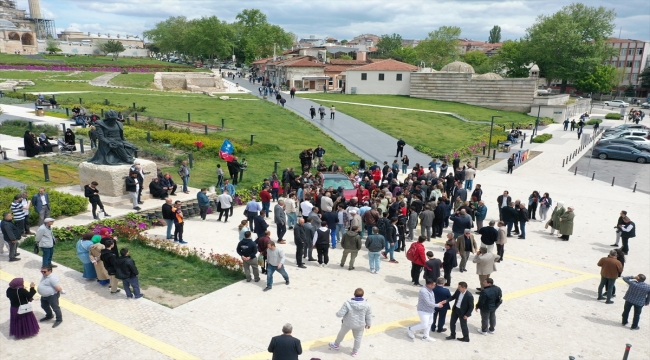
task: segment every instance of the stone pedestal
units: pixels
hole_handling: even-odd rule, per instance
[[[90,184],[93,180],[99,183],[98,187],[100,196],[120,197],[126,194],[125,185],[125,179],[129,174],[130,165],[119,165],[115,166],[105,165],[96,165],[88,162],[84,162],[79,165],[80,188],[83,190],[85,185]],[[136,162],[139,162],[145,173],[151,173],[144,176],[144,182],[143,187],[144,191],[148,193],[148,187],[152,177],[157,176],[157,168],[156,163],[148,160],[140,159],[136,159]]]

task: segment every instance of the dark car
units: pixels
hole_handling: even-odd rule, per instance
[[[323,188],[327,189],[331,187],[336,190],[340,187],[344,188],[343,189],[343,194],[346,200],[350,200],[352,197],[356,196],[357,191],[353,183],[346,175],[339,173],[323,173],[324,181]]]
[[[604,136],[605,135],[628,129],[640,129],[647,130],[648,128],[647,126],[639,124],[623,124],[618,126],[606,129],[604,132]]]
[[[618,138],[614,139],[601,139],[596,142],[595,146],[600,147],[613,145],[617,145],[628,146],[636,149],[641,151],[650,152],[650,146],[646,144],[642,144],[628,139],[622,138]]]
[[[635,161],[639,163],[646,163],[650,162],[650,153],[641,151],[637,149],[628,146],[618,145],[611,145],[607,146],[596,146],[592,152],[592,156],[596,156],[603,160],[610,158],[611,159],[628,160]]]

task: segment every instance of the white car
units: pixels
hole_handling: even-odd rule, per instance
[[[627,103],[621,100],[609,100],[611,101],[606,101],[604,102],[605,106],[617,106],[622,108],[625,107],[629,106],[629,103]]]
[[[641,144],[650,145],[650,140],[640,136],[625,136],[624,139],[630,140],[636,142],[634,143]]]
[[[644,131],[637,129],[630,129],[604,135],[602,139],[605,139],[624,138],[629,136],[645,138],[648,137],[649,133],[648,131]]]
[[[645,109],[649,109],[650,108],[650,104],[649,102],[645,102],[641,104],[641,107]]]

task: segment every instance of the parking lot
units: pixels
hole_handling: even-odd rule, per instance
[[[585,150],[584,155],[569,167],[567,167],[567,171],[574,172],[576,165],[578,169],[577,174],[591,178],[595,171],[595,181],[599,181],[603,182],[603,188],[606,189],[606,186],[611,186],[612,178],[615,177],[614,185],[632,189],[636,181],[637,187],[636,191],[641,191],[646,193],[650,193],[650,164],[640,164],[632,161],[610,160],[612,159],[602,160],[595,157],[589,162],[591,155],[591,150]]]

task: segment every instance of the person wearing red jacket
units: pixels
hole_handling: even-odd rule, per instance
[[[372,171],[373,182],[374,181],[376,185],[379,185],[379,181],[380,183],[382,176],[382,172],[380,168],[379,170],[379,166]]]
[[[268,219],[269,215],[267,215],[271,212],[270,209],[270,205],[272,198],[272,196],[270,192],[269,193],[269,188],[265,187],[261,190],[259,194],[262,204],[262,210],[266,211],[266,216]]]
[[[363,204],[362,203],[370,200],[370,194],[368,190],[362,185],[361,184],[357,190],[357,196],[359,203]]]
[[[411,261],[412,265],[411,273],[412,281],[415,286],[422,286],[419,282],[419,276],[427,260],[425,252],[425,248],[423,244],[426,240],[426,237],[419,235],[417,243],[412,243],[407,253],[407,258]]]

